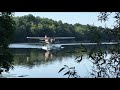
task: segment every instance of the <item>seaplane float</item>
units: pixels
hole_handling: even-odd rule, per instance
[[[76,37],[47,37],[47,35],[44,36],[46,37],[26,37],[29,39],[35,39],[44,40],[45,44],[45,46],[44,44],[41,48],[44,50],[48,51],[54,49],[60,49],[65,48],[61,46],[63,45],[57,44],[53,44],[53,42],[57,39],[72,39]]]

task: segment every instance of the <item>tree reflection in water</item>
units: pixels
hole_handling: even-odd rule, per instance
[[[0,48],[0,74],[1,76],[3,72],[8,72],[11,67],[13,70],[13,57],[9,50],[10,49],[6,49]]]
[[[17,65],[21,65],[27,67],[31,69],[36,65],[42,65],[42,64],[46,65],[53,62],[56,58],[53,52],[49,51],[45,51],[36,49],[18,49],[14,50],[16,49],[11,49],[12,54],[13,52],[14,58],[14,64]]]
[[[89,69],[88,71],[89,73],[90,74],[84,77],[105,78],[115,78],[120,77],[120,56],[119,51],[118,53],[120,47],[119,47],[116,45],[87,45],[83,47],[81,46],[66,46],[68,47],[58,51],[57,50],[53,51],[46,51],[34,49],[16,49],[18,50],[12,49],[14,57],[14,65],[20,65],[31,68],[35,66],[39,66],[41,65],[48,66],[53,64],[58,61],[58,62],[62,62],[63,58],[69,57],[73,57],[75,59],[75,63],[78,63],[83,64],[83,62],[82,61],[86,59],[87,60],[89,60],[93,63],[87,65],[92,65],[92,70]],[[62,68],[64,69],[60,69],[60,73],[63,70],[67,71],[64,74],[64,75],[68,75],[69,79],[71,77],[74,78],[74,77],[78,78],[83,76],[79,76],[79,75],[76,70],[78,68],[76,67],[70,67],[66,65]],[[83,68],[85,67],[81,67],[81,69]],[[66,59],[65,61],[67,61]],[[68,62],[69,64],[69,61]]]

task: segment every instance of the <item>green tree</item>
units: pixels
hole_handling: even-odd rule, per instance
[[[12,63],[13,65],[13,57],[9,51],[8,46],[13,38],[15,27],[15,22],[13,20],[13,13],[9,12],[0,12],[0,36],[1,34],[0,39],[0,73],[0,75],[2,71],[3,73],[4,69],[3,71],[1,68],[4,68],[6,73],[8,71],[10,70],[8,69],[12,67],[13,69]]]
[[[0,39],[0,48],[7,48],[9,43],[10,43],[13,38],[13,36],[15,29],[15,22],[13,20],[13,13],[9,12],[0,12],[0,36],[1,34]]]
[[[13,41],[18,42],[27,42],[27,41],[26,37],[29,36],[42,36],[40,37],[47,35],[52,37],[57,36],[65,36],[63,37],[67,36],[67,37],[71,36],[76,37],[75,40],[81,42],[88,42],[93,41],[93,42],[97,41],[92,39],[97,39],[101,37],[101,41],[108,41],[108,39],[113,40],[116,38],[109,38],[109,35],[108,34],[110,29],[108,28],[97,27],[93,25],[82,25],[78,23],[74,24],[74,25],[66,23],[63,23],[60,19],[59,21],[55,21],[51,19],[38,17],[34,17],[34,16],[30,14],[28,15],[27,15],[19,17],[15,17],[14,19],[16,23],[16,30],[17,28],[15,35],[16,35],[15,38],[17,38]],[[94,33],[95,33],[98,32],[95,37]],[[93,38],[96,37],[98,38]]]

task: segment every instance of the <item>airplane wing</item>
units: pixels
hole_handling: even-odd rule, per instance
[[[44,40],[46,38],[44,37],[26,37],[30,39],[35,39]]]
[[[76,37],[52,37],[50,38],[57,39],[72,39]],[[26,38],[33,39],[45,40],[45,37],[28,37]]]
[[[72,39],[76,37],[74,37],[52,37],[55,39]]]

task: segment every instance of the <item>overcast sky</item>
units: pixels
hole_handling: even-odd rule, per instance
[[[67,23],[72,24],[79,23],[85,25],[89,24],[92,25],[94,24],[96,26],[100,26],[104,27],[105,23],[103,22],[102,24],[99,20],[98,22],[98,17],[97,17],[99,14],[99,12],[15,12],[15,16],[21,16],[31,14],[35,16],[41,16],[39,17],[44,18],[42,17],[52,19],[57,21],[61,20],[63,23]],[[107,26],[107,27],[112,28],[113,26],[112,25],[114,24],[114,20],[113,17],[112,19],[113,15],[111,15],[109,21],[106,22]]]

